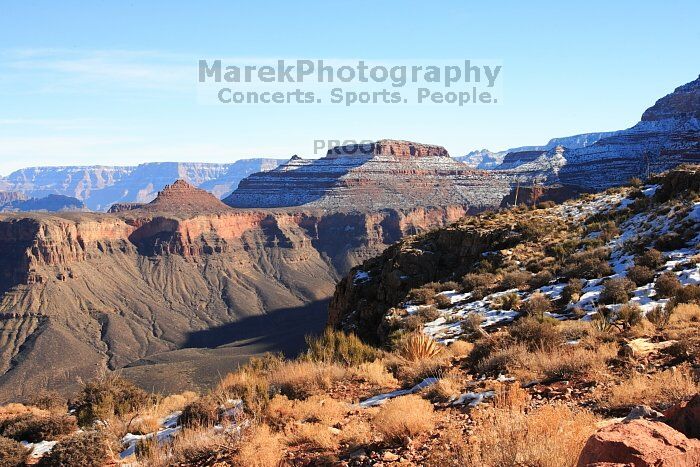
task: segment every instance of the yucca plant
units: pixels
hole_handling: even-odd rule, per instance
[[[432,338],[422,333],[412,333],[404,338],[403,344],[401,350],[402,356],[408,360],[413,361],[417,361],[433,357],[439,354],[442,350],[441,346],[435,342]]]

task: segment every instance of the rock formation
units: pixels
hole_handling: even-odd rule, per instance
[[[410,209],[427,206],[464,206],[473,211],[496,206],[509,191],[509,184],[482,171],[476,171],[452,159],[444,148],[405,141],[383,140],[370,144],[332,148],[324,158],[308,161],[296,158],[272,171],[252,175],[242,181],[236,191],[223,201],[234,207],[275,207],[300,206],[336,210],[349,210]]]
[[[624,183],[632,177],[646,178],[650,173],[659,173],[681,164],[697,162],[700,158],[700,78],[679,87],[672,93],[660,99],[651,107],[645,111],[640,122],[633,127],[602,139],[589,146],[566,152],[566,165],[561,169],[559,176],[562,183],[597,190]]]
[[[24,194],[17,192],[0,192],[0,212],[31,211],[40,211],[55,212],[67,210],[81,210],[85,209],[85,205],[79,200],[75,198],[59,195],[51,195],[41,198],[29,198]]]
[[[182,179],[221,198],[231,193],[237,186],[241,179],[252,173],[269,170],[277,166],[282,161],[275,159],[246,159],[227,164],[189,163],[148,163],[133,167],[129,166],[121,167],[92,166],[80,167],[36,167],[19,170],[0,180],[0,190],[20,192],[29,197],[44,197],[48,195],[60,195],[74,197],[85,203],[89,209],[105,212],[112,204],[128,202],[150,202],[165,185],[177,179]]]
[[[664,423],[638,419],[630,422],[613,424],[598,431],[588,440],[578,461],[578,467],[610,465],[659,466],[670,466],[687,467],[700,465],[700,441],[695,439],[689,439],[684,435]]]

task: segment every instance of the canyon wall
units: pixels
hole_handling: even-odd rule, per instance
[[[106,368],[145,373],[167,372],[158,379],[173,382],[179,389],[198,386],[200,376],[214,381],[218,373],[232,368],[233,360],[221,356],[220,350],[239,346],[231,341],[286,330],[287,323],[301,323],[299,341],[311,326],[303,312],[312,304],[323,303],[332,295],[337,280],[354,266],[375,255],[406,234],[418,233],[454,221],[468,212],[463,206],[355,213],[328,213],[317,210],[231,210],[167,213],[168,203],[154,203],[158,210],[141,209],[113,214],[68,213],[62,214],[3,215],[0,219],[0,278],[0,400],[20,399],[40,387],[51,387],[67,392],[75,389],[80,379],[87,380]],[[165,359],[171,364],[144,368],[133,365]],[[276,350],[268,341],[254,349]],[[286,321],[267,320],[279,313]],[[188,359],[198,358],[196,366]],[[201,376],[202,368],[211,373]]]

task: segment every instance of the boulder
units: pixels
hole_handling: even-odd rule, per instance
[[[697,393],[691,400],[672,407],[664,412],[667,424],[684,434],[690,438],[700,438],[700,393]]]
[[[636,467],[652,466],[659,467],[664,466],[687,467],[700,465],[700,441],[688,438],[682,433],[661,422],[652,421],[641,419],[637,419],[627,423],[619,423],[603,428],[591,436],[586,443],[581,454],[577,466],[586,467],[598,465],[632,465]]]

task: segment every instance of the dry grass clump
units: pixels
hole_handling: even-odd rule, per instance
[[[448,375],[440,379],[434,384],[425,389],[423,393],[423,396],[428,399],[437,402],[447,402],[457,397],[462,393],[462,389],[464,386],[462,378],[457,377],[452,375]]]
[[[338,434],[334,433],[331,428],[323,424],[317,423],[304,423],[291,426],[287,438],[288,445],[294,446],[305,445],[307,448],[315,450],[334,450],[338,448],[339,442],[339,438]]]
[[[99,467],[103,466],[108,458],[108,449],[107,444],[102,434],[98,432],[82,432],[61,440],[54,447],[51,452],[41,458],[38,465],[42,467],[63,467],[70,466],[93,467]]]
[[[344,379],[348,373],[347,369],[336,364],[323,363],[307,361],[293,361],[282,366],[273,371],[270,375],[270,384],[273,389],[277,389],[280,393],[285,395],[292,399],[303,399],[326,390],[335,382]]]
[[[282,427],[287,424],[293,422],[314,423],[321,423],[327,426],[331,426],[340,422],[349,411],[350,407],[346,404],[329,397],[317,395],[304,400],[289,400],[285,395],[277,395],[271,400],[269,405],[266,410],[266,418],[273,426]]]
[[[404,441],[408,437],[413,437],[423,432],[433,430],[435,423],[435,416],[432,404],[419,396],[415,395],[407,395],[390,400],[383,405],[373,419],[373,424],[375,428],[383,437],[386,441],[399,443]]]
[[[375,361],[361,364],[357,367],[350,368],[349,370],[352,376],[357,379],[371,384],[374,386],[381,388],[392,388],[398,386],[398,381],[387,369],[385,365],[382,361],[377,360]]]
[[[673,307],[672,314],[670,320],[671,324],[693,322],[695,323],[700,322],[700,306],[696,304],[681,304]]]
[[[379,355],[376,349],[362,342],[357,336],[328,328],[327,327],[323,334],[317,337],[307,335],[306,340],[308,347],[306,358],[315,362],[334,363],[338,363],[346,365],[358,365],[365,362],[373,361]]]
[[[595,393],[601,407],[614,411],[626,411],[638,405],[648,405],[658,410],[665,409],[690,397],[700,390],[700,385],[691,376],[688,370],[677,370],[673,369],[650,375],[636,374],[608,389],[602,389]]]
[[[467,440],[463,440],[467,447],[460,452],[462,458],[459,465],[479,465],[492,467],[526,465],[550,467],[575,466],[581,451],[587,439],[596,429],[596,417],[586,410],[576,410],[562,404],[544,405],[529,412],[525,412],[523,406],[501,407],[489,408],[477,411],[474,416],[475,422],[472,436]]]
[[[0,437],[0,467],[20,467],[25,466],[25,463],[29,454],[29,450],[28,450],[18,442],[4,437]]]
[[[245,405],[245,410],[252,414],[258,414],[263,411],[270,399],[270,385],[267,376],[260,373],[249,368],[243,368],[236,372],[230,373],[224,377],[215,390],[213,394],[217,394],[220,400],[237,399],[241,399]]]
[[[266,424],[260,424],[255,426],[246,433],[244,435],[239,445],[240,447],[235,457],[236,465],[255,467],[276,467],[281,463],[283,456],[282,442],[281,435],[274,433]]]
[[[462,340],[457,340],[448,345],[447,349],[454,357],[461,358],[466,356],[470,354],[474,347],[473,343]]]
[[[339,442],[347,446],[349,450],[365,445],[371,442],[373,435],[373,430],[369,423],[359,418],[352,418],[342,428],[339,438]]]

